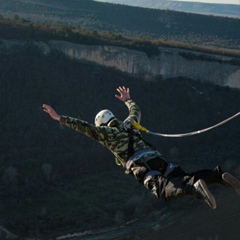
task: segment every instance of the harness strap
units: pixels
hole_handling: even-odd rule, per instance
[[[169,164],[168,165],[168,166],[164,174],[163,175],[160,171],[154,170],[150,170],[144,177],[143,184],[146,185],[150,180],[154,179],[154,177],[158,176],[162,176],[162,174],[165,178],[166,177],[174,170],[175,166],[171,163]]]
[[[129,159],[129,160],[136,161],[140,159],[148,160],[159,156],[160,158],[161,154],[158,151],[149,149],[145,149],[137,151],[134,155],[132,155]]]
[[[135,165],[140,163],[145,165],[145,167],[149,170],[151,170],[151,168],[147,163],[150,159],[157,158],[155,157],[160,156],[160,153],[158,151],[154,151],[149,149],[145,149],[137,152],[129,158],[129,159],[126,164],[126,168],[128,173],[131,172],[131,168]]]
[[[132,123],[131,121],[127,121],[123,123],[123,128],[128,134],[129,141],[128,144],[128,153],[127,155],[128,159],[133,155],[134,151],[134,146],[133,148],[134,142],[134,136],[138,137],[141,140],[148,146],[152,149],[156,150],[154,149],[157,149],[151,144],[142,138],[141,134],[137,132],[136,133],[133,129]]]
[[[128,150],[127,157],[128,159],[132,156],[134,152],[133,143],[133,134],[132,136],[131,131],[128,130],[128,136],[129,140],[128,145]]]
[[[127,174],[131,173],[132,171],[131,169],[134,167],[143,165],[147,168],[148,172],[156,171],[161,173],[164,177],[168,177],[172,172],[175,168],[175,165],[166,161],[166,160],[162,158],[160,153],[157,151],[152,150],[148,149],[144,149],[146,150],[141,150],[137,152],[132,156],[129,159],[126,164]],[[156,161],[156,163],[154,163],[152,162]],[[154,168],[154,166],[156,164],[156,165]]]
[[[175,166],[171,163],[169,163],[164,173],[164,177],[167,177],[175,168]]]
[[[153,179],[153,177],[157,176],[161,176],[162,175],[160,171],[153,170],[151,171],[150,171],[145,175],[143,183],[145,186],[147,184],[149,180]]]

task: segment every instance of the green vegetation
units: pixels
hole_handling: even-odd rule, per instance
[[[93,30],[89,30],[82,28],[71,27],[66,25],[44,24],[39,24],[20,18],[17,14],[11,19],[0,18],[0,32],[1,36],[5,39],[12,39],[19,40],[24,39],[40,41],[45,41],[54,39],[57,40],[63,40],[75,43],[83,44],[88,45],[106,45],[122,47],[145,52],[148,56],[159,55],[159,47],[167,47],[187,49],[197,51],[208,53],[213,53],[232,56],[239,57],[240,55],[239,50],[232,49],[228,49],[205,46],[192,45],[180,42],[169,41],[161,40],[157,40],[152,38],[140,37],[133,38],[125,37],[120,34],[115,34],[111,32],[104,32]]]
[[[64,40],[76,43],[84,44],[89,45],[107,45],[118,46],[146,52],[149,56],[159,54],[158,45],[159,45],[148,39],[142,38],[130,38],[124,37],[119,34],[115,34],[111,32],[98,32],[94,30],[90,30],[62,25],[36,24],[30,21],[21,18],[16,14],[12,20],[8,19],[0,18],[0,34],[6,39],[17,39],[19,40],[24,39],[41,41],[45,41],[53,39],[58,40]]]
[[[147,9],[136,7],[131,7],[117,4],[103,3],[90,0],[54,0],[50,1],[40,0],[31,0],[27,1],[21,0],[0,0],[0,12],[3,16],[12,18],[16,14],[21,18],[35,22],[50,24],[55,24],[100,31],[111,32],[118,35],[133,37],[148,37],[160,40],[180,42],[187,44],[194,45],[213,46],[215,47],[239,49],[240,43],[240,37],[238,29],[240,29],[240,19],[208,16],[165,10]]]

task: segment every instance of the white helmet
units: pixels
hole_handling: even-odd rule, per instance
[[[103,124],[107,124],[111,119],[115,117],[111,111],[109,110],[105,109],[101,111],[96,115],[95,120],[95,125],[97,126],[101,126]]]

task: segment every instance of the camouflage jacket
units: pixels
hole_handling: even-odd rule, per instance
[[[128,156],[129,134],[124,128],[124,124],[128,121],[135,121],[140,123],[141,114],[140,110],[138,106],[134,101],[129,99],[125,103],[129,110],[129,114],[127,118],[123,122],[115,118],[109,122],[107,126],[103,126],[97,127],[94,125],[82,120],[66,116],[61,116],[60,120],[60,124],[80,132],[93,139],[97,141],[101,144],[108,148],[118,159],[121,163],[123,167],[126,167],[126,163],[128,160]],[[133,134],[133,153],[134,153],[140,150],[152,148],[142,140],[139,130],[133,129],[133,131],[138,134]]]

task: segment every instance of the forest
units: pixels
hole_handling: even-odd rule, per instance
[[[240,33],[236,30],[240,29],[240,19],[236,18],[218,17],[205,15],[186,13],[176,11],[153,9],[148,9],[137,7],[132,7],[124,5],[98,2],[90,0],[54,0],[50,1],[42,0],[0,0],[0,13],[3,17],[12,18],[17,15],[21,18],[35,22],[50,24],[55,24],[100,31],[111,32],[118,35],[120,34],[124,36],[135,37],[153,38],[159,40],[181,42],[192,45],[200,45],[239,49],[240,43]]]

